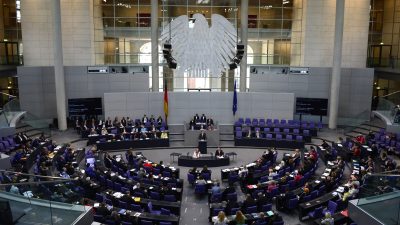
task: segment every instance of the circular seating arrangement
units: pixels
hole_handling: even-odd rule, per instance
[[[386,154],[384,148],[393,148],[392,141],[381,141],[381,136],[386,133],[381,131],[379,135],[375,135],[364,143],[349,139],[341,142],[329,144],[325,142],[320,146],[309,145],[306,152],[268,149],[256,160],[245,165],[221,169],[220,181],[211,179],[212,170],[194,168],[187,173],[187,180],[194,188],[188,191],[200,197],[208,195],[209,221],[213,221],[220,212],[224,212],[229,220],[234,220],[238,211],[242,211],[248,224],[255,222],[260,223],[284,224],[285,214],[295,212],[300,220],[314,220],[317,225],[328,212],[338,224],[345,224],[350,221],[341,211],[346,210],[348,200],[357,197],[363,178],[367,172],[392,169],[394,160]],[[95,221],[108,224],[141,224],[172,225],[179,224],[184,181],[180,178],[180,169],[148,160],[141,152],[121,151],[110,154],[90,148],[74,151],[67,145],[54,145],[51,140],[34,139],[22,152],[15,143],[17,151],[12,160],[15,170],[31,167],[36,174],[78,179],[67,184],[61,189],[53,187],[45,187],[37,197],[44,198],[46,193],[54,200],[66,202],[75,202],[84,199],[86,204],[93,205],[96,211]],[[2,176],[0,180],[3,183],[23,180]],[[345,172],[345,160],[351,163],[349,172]],[[26,188],[22,188],[15,193],[26,193]],[[178,156],[182,153],[172,152],[171,157]],[[230,156],[234,157],[238,153],[232,152]],[[377,145],[382,149],[377,154]],[[326,166],[319,166],[323,160]],[[341,178],[349,176],[345,181]],[[381,152],[381,157],[375,158]],[[377,193],[383,190],[373,190]],[[246,200],[241,200],[243,195]]]

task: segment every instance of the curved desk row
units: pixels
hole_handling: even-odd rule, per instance
[[[225,156],[224,158],[217,158],[213,156],[209,156],[197,158],[194,158],[190,156],[180,156],[178,159],[178,165],[180,166],[193,167],[202,167],[206,165],[208,166],[206,167],[214,167],[225,166],[229,165],[230,162],[229,157]]]
[[[114,141],[100,142],[96,144],[99,150],[117,150],[121,149],[138,148],[143,148],[164,147],[169,147],[169,139],[146,139],[144,140],[126,140]]]

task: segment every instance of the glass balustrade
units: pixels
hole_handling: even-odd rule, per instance
[[[0,171],[0,210],[9,214],[5,217],[12,220],[11,222],[17,224],[57,224],[66,225],[74,224],[83,218],[85,214],[89,215],[88,211],[92,208],[80,204],[83,197],[83,189],[79,187],[78,181],[74,180],[43,176],[38,176],[4,171]]]

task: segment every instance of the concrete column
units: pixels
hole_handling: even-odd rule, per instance
[[[151,62],[152,68],[152,91],[154,92],[158,92],[159,90],[159,74],[158,47],[158,0],[151,0],[151,46],[152,64]]]
[[[65,80],[64,74],[63,55],[62,41],[61,24],[61,13],[60,0],[54,0],[54,6],[53,10],[54,16],[53,35],[54,39],[54,66],[55,80],[56,98],[57,106],[58,126],[59,130],[67,130],[66,113],[66,103]]]
[[[338,112],[339,102],[339,96],[341,73],[342,51],[343,40],[344,20],[345,0],[336,0],[336,10],[335,29],[334,50],[333,59],[333,63],[331,81],[330,103],[329,108],[329,129],[336,129],[337,125]]]
[[[246,90],[246,84],[247,64],[247,51],[248,31],[248,0],[241,0],[241,9],[240,13],[241,19],[241,42],[244,46],[244,53],[240,66],[240,92],[245,92]]]

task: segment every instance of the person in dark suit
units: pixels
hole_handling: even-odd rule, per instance
[[[200,117],[200,121],[203,123],[206,123],[207,120],[205,114],[202,114],[201,119]]]
[[[100,215],[104,217],[109,216],[111,213],[107,208],[104,203],[100,203],[100,205],[96,210],[96,215]]]
[[[144,124],[149,121],[148,117],[146,115],[145,113],[142,119],[142,123]]]
[[[190,130],[194,130],[195,126],[195,121],[193,118],[189,123],[189,128]]]
[[[202,130],[199,136],[199,140],[207,140],[206,133],[203,131]]]
[[[208,118],[206,121],[207,126],[213,126],[214,125],[213,120],[214,119]]]
[[[234,189],[233,184],[231,184],[227,187],[226,187],[222,194],[222,198],[225,199],[226,199],[227,195],[227,194],[234,193],[235,191],[235,187]]]
[[[215,153],[215,156],[218,157],[223,157],[224,155],[224,153],[220,147],[218,147]]]
[[[120,201],[125,202],[129,205],[133,203],[134,203],[132,197],[133,196],[131,196],[129,191],[128,191],[121,197]]]
[[[256,204],[256,202],[249,193],[248,195],[247,193],[246,198],[243,202],[242,208],[245,212],[246,208],[253,206],[257,205]]]
[[[239,208],[239,204],[235,201],[229,201],[231,200],[227,201],[227,203],[225,209],[225,213],[229,215],[230,213],[231,215],[231,210],[234,208]]]
[[[108,118],[105,122],[105,126],[106,128],[111,127],[112,127],[112,121],[109,116]]]
[[[153,124],[155,124],[155,119],[154,115],[151,115],[149,121]]]
[[[122,117],[121,121],[121,125],[124,127],[126,127],[127,123],[126,119],[124,118],[126,117]]]
[[[157,122],[158,126],[161,126],[162,122],[163,122],[163,120],[161,116],[160,115],[157,119]]]
[[[258,207],[258,210],[261,211],[264,204],[265,205],[270,203],[270,202],[267,196],[261,192],[259,192],[258,195],[256,202]]]
[[[196,114],[193,119],[195,123],[199,122],[199,118],[200,119],[198,115],[199,114]]]

